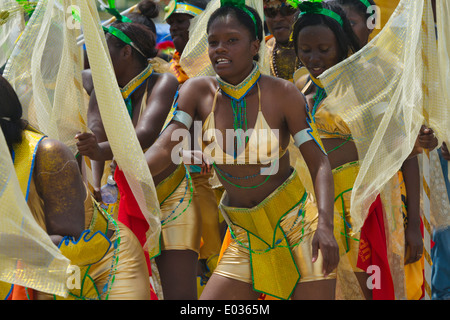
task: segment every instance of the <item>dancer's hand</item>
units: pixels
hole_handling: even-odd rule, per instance
[[[421,148],[430,150],[430,151],[437,147],[438,143],[438,141],[432,129],[422,125],[417,140],[418,143]]]
[[[405,231],[405,264],[413,263],[417,261],[422,257],[423,251],[423,244],[422,235],[420,230],[420,226],[412,226],[408,224],[408,225]]]
[[[324,225],[319,223],[319,224],[313,238],[312,245],[312,259],[313,263],[317,261],[318,255],[318,250],[320,249],[323,259],[323,270],[324,276],[327,276],[337,268],[339,260],[339,248],[336,240],[333,233],[333,227]]]
[[[183,150],[183,162],[187,165],[197,165],[201,166],[201,174],[206,174],[211,172],[211,166],[210,162],[204,155],[202,151],[198,150],[191,150],[189,151]]]
[[[93,133],[89,133],[85,132],[86,133],[78,133],[75,137],[78,141],[76,144],[79,152],[81,155],[89,157],[91,160],[95,160],[102,161],[102,153],[99,145],[97,141],[96,137]]]
[[[445,160],[450,161],[450,153],[445,142],[443,142],[441,149],[442,155]]]

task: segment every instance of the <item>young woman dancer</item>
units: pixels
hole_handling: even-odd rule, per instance
[[[329,163],[320,143],[316,138],[314,125],[307,116],[304,98],[292,83],[260,74],[256,61],[259,45],[263,41],[261,20],[255,10],[244,5],[222,1],[222,6],[211,15],[207,28],[210,59],[217,77],[198,77],[187,80],[180,89],[177,102],[178,110],[173,120],[155,143],[145,153],[152,174],[157,174],[165,169],[173,156],[178,154],[179,139],[173,137],[182,133],[186,137],[194,119],[202,121],[203,152],[212,158],[213,166],[226,190],[219,205],[233,233],[233,239],[203,291],[201,299],[257,299],[261,292],[283,299],[333,299],[335,290],[335,269],[339,260],[338,246],[333,234],[333,185]],[[292,135],[307,162],[314,183],[317,200],[317,208],[305,207],[306,192],[295,170],[290,166],[287,148]],[[246,132],[248,137],[243,137],[239,132]]]

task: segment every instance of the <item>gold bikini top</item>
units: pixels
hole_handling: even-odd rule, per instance
[[[216,129],[214,115],[217,98],[220,87],[216,91],[212,108],[202,127],[202,139],[203,153],[207,156],[211,157],[217,164],[266,164],[282,157],[287,152],[287,147],[284,149],[280,146],[279,139],[274,133],[268,124],[261,109],[261,96],[259,84],[258,85],[259,110],[254,128],[247,131],[248,138],[248,142],[236,158],[223,150],[221,146],[223,143],[223,139],[218,137],[219,133],[221,138],[223,134],[220,130]],[[232,132],[236,134],[235,130],[227,130],[227,132]]]
[[[324,106],[325,101],[322,101],[313,115],[317,129],[319,133],[321,139],[339,138],[346,140],[353,140],[352,137],[351,132],[347,125],[339,115],[330,113]],[[313,80],[309,80],[302,92],[305,96],[305,94],[313,84]]]

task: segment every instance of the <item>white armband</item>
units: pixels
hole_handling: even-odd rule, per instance
[[[298,132],[293,136],[294,140],[294,143],[297,148],[299,147],[304,143],[310,140],[314,140],[313,139],[309,133],[310,130],[311,132],[311,129],[307,128]]]
[[[173,118],[171,119],[180,122],[186,126],[188,130],[191,126],[193,122],[193,121],[192,117],[187,113],[183,111],[179,110],[177,110]]]

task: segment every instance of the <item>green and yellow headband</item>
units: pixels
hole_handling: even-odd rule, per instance
[[[343,21],[341,17],[335,12],[331,10],[327,9],[322,6],[322,0],[301,1],[299,0],[286,0],[291,6],[300,10],[300,16],[304,14],[319,14],[327,16],[335,20],[343,27]]]
[[[255,28],[255,34],[257,38],[258,36],[258,24],[256,18],[252,12],[246,8],[245,1],[246,0],[221,0],[220,3],[221,3],[221,7],[229,6],[236,7],[244,11],[252,20],[254,24]]]
[[[129,45],[137,51],[144,57],[147,58],[146,56],[133,42],[125,33],[118,29],[113,26],[111,26],[107,27],[103,26],[103,30],[108,33],[109,33],[125,43]]]
[[[176,1],[178,0],[171,0],[169,4],[164,8],[165,13],[164,18],[164,20],[166,20],[174,13],[182,13],[191,15],[195,17],[204,11],[200,8],[196,6],[187,3],[181,2]]]

